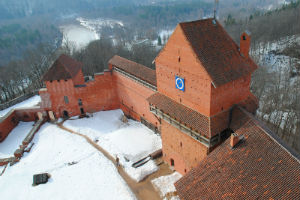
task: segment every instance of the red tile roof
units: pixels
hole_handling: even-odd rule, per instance
[[[216,87],[220,86],[227,83],[249,74],[255,70],[258,66],[250,59],[252,58],[247,59],[240,55],[239,48],[237,45],[219,23],[213,19],[207,19],[201,20],[181,23],[179,24],[198,58],[208,73]]]
[[[281,199],[290,200],[299,199],[300,195],[300,165],[299,156],[286,148],[274,135],[267,133],[256,119],[240,107],[236,107],[233,111],[232,128],[238,135],[243,135],[245,138],[244,142],[239,143],[233,150],[230,146],[230,138],[211,153],[195,168],[189,172],[175,184],[179,196],[181,200],[215,199]]]
[[[64,54],[62,54],[54,63],[45,75],[44,75],[42,80],[44,81],[61,80],[70,79],[74,77],[79,71],[83,66],[83,64]]]
[[[129,60],[116,55],[114,57],[109,60],[109,64],[113,65],[113,66],[123,70],[128,73],[135,76],[140,79],[145,81],[155,86],[157,85],[156,78],[156,74],[155,70],[153,70],[145,66]]]
[[[183,105],[176,102],[164,95],[157,93],[155,93],[147,99],[149,103],[153,105],[163,112],[164,113],[175,119],[183,124],[199,133],[207,138],[209,138],[209,121],[208,117],[205,116],[200,113],[193,110]]]

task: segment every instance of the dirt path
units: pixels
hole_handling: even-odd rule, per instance
[[[103,148],[93,141],[88,137],[63,126],[63,122],[57,124],[58,127],[73,134],[75,134],[82,137],[86,139],[86,141],[99,151],[105,156],[112,162],[114,163],[120,175],[125,181],[139,200],[161,200],[161,199],[158,193],[153,187],[151,180],[155,178],[173,173],[173,171],[169,169],[168,165],[164,163],[159,159],[156,161],[159,166],[160,169],[156,172],[152,174],[147,177],[142,181],[138,183],[129,177],[128,175],[121,166],[117,166],[115,158],[113,157],[106,151]]]

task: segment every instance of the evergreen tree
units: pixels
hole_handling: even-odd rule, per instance
[[[162,41],[160,36],[158,36],[158,45],[161,46],[162,45]]]

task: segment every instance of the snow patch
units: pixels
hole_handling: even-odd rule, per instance
[[[145,178],[148,175],[158,170],[158,168],[152,159],[144,165],[138,168],[132,167],[132,164],[141,159],[146,157],[150,154],[162,148],[161,138],[152,131],[142,124],[133,120],[129,120],[127,124],[121,121],[123,114],[122,110],[114,110],[112,111],[104,111],[93,114],[93,117],[74,120],[69,120],[64,123],[64,126],[87,136],[91,139],[96,142],[111,155],[120,159],[120,163],[131,177],[138,182]]]
[[[155,189],[159,191],[161,197],[165,199],[167,199],[166,196],[168,193],[172,193],[176,192],[176,187],[175,189],[174,183],[178,181],[182,176],[182,175],[177,172],[174,172],[173,174],[165,176],[162,176],[158,178],[154,179],[151,181]],[[178,196],[174,196],[170,199],[175,200],[179,199],[179,197]]]
[[[12,110],[13,109],[25,108],[32,107],[38,105],[41,101],[41,99],[39,95],[36,95],[22,102],[8,108],[0,111],[0,117],[2,117]]]
[[[21,161],[12,167],[8,167],[0,179],[1,199],[13,199],[17,200],[30,199],[41,199],[41,197],[59,200],[68,199],[74,200],[105,199],[119,200],[119,198],[132,200],[136,198],[126,183],[118,173],[113,163],[89,144],[82,137],[72,134],[61,129],[54,125],[47,123],[41,127],[33,140],[35,144],[29,154],[25,154]],[[32,187],[32,176],[39,173],[48,173],[52,176],[47,184]]]

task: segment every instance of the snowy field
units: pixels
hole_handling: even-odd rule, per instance
[[[0,117],[2,117],[8,113],[11,109],[23,108],[32,107],[37,105],[39,105],[37,104],[41,102],[41,99],[39,95],[36,95],[24,101],[13,106],[6,109],[0,111]]]
[[[15,150],[19,148],[19,145],[21,145],[23,141],[32,128],[34,124],[34,122],[20,122],[17,127],[13,129],[6,139],[1,143],[0,144],[0,158],[6,158],[13,157],[14,155]]]
[[[162,176],[155,179],[151,181],[155,189],[159,191],[160,195],[163,199],[163,200],[167,200],[169,199],[167,196],[173,193],[175,193],[176,189],[174,185],[174,183],[178,181],[182,176],[182,175],[177,172],[173,172],[175,173],[166,176]],[[169,200],[180,200],[178,196],[176,195],[170,195],[173,197]]]
[[[19,163],[11,167],[8,167],[0,179],[0,193],[1,199],[27,200],[44,199],[50,199],[61,200],[65,199],[80,200],[107,199],[114,200],[118,200],[122,199],[127,200],[136,199],[134,195],[122,178],[121,178],[112,162],[86,142],[82,137],[69,133],[60,129],[55,125],[45,124],[36,135],[33,141],[35,144],[29,154],[26,153]],[[43,185],[32,186],[33,175],[40,173],[50,173],[51,177],[48,183]]]
[[[114,110],[112,111],[107,111],[95,113],[92,115],[94,117],[74,120],[69,120],[64,123],[64,126],[87,136],[98,144],[114,157],[118,157],[126,172],[136,181],[140,181],[148,175],[158,170],[158,168],[152,159],[144,165],[138,168],[130,167],[133,163],[147,156],[157,150],[161,149],[162,146],[160,137],[156,135],[149,129],[139,122],[131,120],[127,123],[123,123],[121,119],[124,113],[120,110]]]

